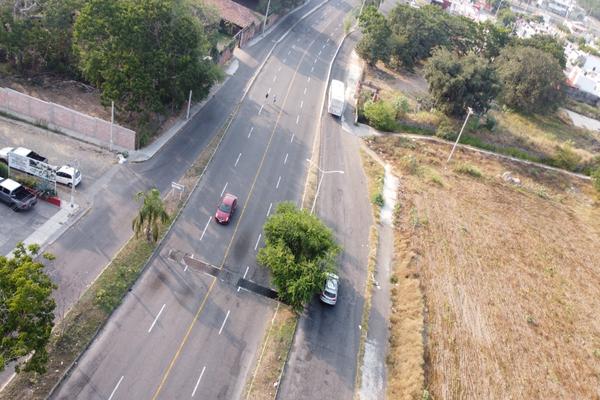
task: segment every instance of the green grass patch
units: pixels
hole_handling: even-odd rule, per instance
[[[483,177],[483,173],[476,167],[470,164],[466,163],[461,163],[454,168],[455,172],[466,175],[476,178],[481,178]]]

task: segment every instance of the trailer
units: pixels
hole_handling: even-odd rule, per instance
[[[328,100],[328,113],[336,116],[341,117],[343,113],[345,105],[345,87],[344,83],[338,80],[332,80],[330,86]]]

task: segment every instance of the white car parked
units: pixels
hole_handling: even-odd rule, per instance
[[[81,181],[81,174],[79,170],[73,167],[69,166],[63,166],[56,170],[56,182],[70,187],[72,185],[77,186]]]

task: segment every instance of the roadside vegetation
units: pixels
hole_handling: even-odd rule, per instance
[[[0,400],[39,400],[46,399],[52,389],[81,354],[85,351],[112,313],[116,309],[131,286],[137,279],[158,245],[152,240],[148,240],[146,235],[140,236],[134,234],[130,240],[120,250],[98,278],[86,291],[78,301],[57,324],[52,331],[46,350],[48,355],[46,369],[44,373],[28,372],[20,372],[0,394]],[[192,188],[200,178],[212,155],[226,132],[224,127],[211,141],[179,182],[188,188]],[[186,199],[180,200],[175,196],[166,196],[161,206],[169,215],[176,216]],[[160,224],[158,238],[162,238],[167,231],[170,220],[164,224]]]
[[[24,246],[23,243],[18,243],[11,257],[0,256],[0,316],[1,320],[0,329],[0,371],[4,369],[9,362],[18,361],[16,371],[36,372],[41,373],[45,371],[48,358],[46,346],[50,338],[52,328],[54,324],[54,312],[56,305],[51,293],[56,287],[44,271],[44,265],[36,260],[39,252],[39,246],[35,245]],[[52,260],[54,256],[44,253],[43,257],[48,260]]]
[[[341,249],[336,243],[332,231],[326,226],[314,215],[305,210],[299,209],[291,202],[283,202],[278,205],[275,213],[270,216],[264,226],[265,238],[265,246],[258,251],[257,259],[258,263],[266,267],[271,271],[273,283],[278,291],[279,299],[292,307],[293,311],[300,312],[316,293],[322,290],[328,272],[335,272],[335,260]]]
[[[600,308],[600,299],[596,295],[600,282],[597,267],[600,263],[597,245],[600,241],[600,198],[589,181],[564,174],[459,149],[449,166],[445,164],[451,146],[441,143],[425,143],[400,137],[368,138],[368,145],[395,168],[402,181],[396,213],[397,245],[393,283],[388,392],[391,398],[584,398],[593,398],[600,383],[600,330],[594,311]]]
[[[282,375],[293,340],[298,320],[298,315],[289,307],[279,303],[272,321],[272,323],[266,334],[260,349],[260,355],[251,378],[248,383],[246,389],[245,399],[250,400],[275,400]]]
[[[562,69],[566,63],[562,41],[547,35],[536,35],[527,39],[516,38],[503,24],[480,23],[452,15],[434,7],[413,8],[399,5],[386,18],[374,8],[366,8],[359,18],[363,36],[356,50],[367,63],[367,75],[359,93],[358,106],[359,119],[382,131],[434,135],[447,140],[456,140],[469,106],[474,111],[461,138],[461,143],[500,153],[589,175],[600,169],[600,133],[573,127],[570,117],[559,108],[563,106],[591,117],[598,117],[597,109],[566,98],[563,89],[564,76]],[[379,46],[375,53],[371,45]]]
[[[144,145],[166,115],[178,110],[186,102],[191,89],[194,101],[206,96],[211,86],[222,75],[211,59],[215,57],[218,37],[219,18],[209,9],[194,1],[183,2],[174,0],[66,0],[43,0],[32,2],[9,0],[0,4],[0,66],[5,76],[13,76],[15,81],[40,82],[52,75],[56,78],[56,85],[65,82],[75,82],[89,90],[100,90],[102,106],[109,107],[114,100],[117,121],[138,131],[139,145]]]

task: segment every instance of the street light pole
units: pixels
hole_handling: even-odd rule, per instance
[[[315,209],[316,203],[320,190],[321,185],[325,174],[334,174],[332,173],[344,174],[344,171],[340,170],[328,170],[330,171],[323,170],[317,165],[313,163],[310,159],[306,159],[306,160],[310,165],[314,165],[321,173],[321,174],[313,202],[310,213],[313,214]]]
[[[266,9],[265,18],[263,24],[263,28],[262,33],[264,36],[264,34],[266,27],[270,5],[271,0],[268,0],[267,8]]]
[[[468,106],[468,112],[464,122],[457,138],[453,146],[450,154],[447,160],[447,163],[449,163],[452,156],[459,141],[467,122],[470,116],[473,112],[472,108]]]

